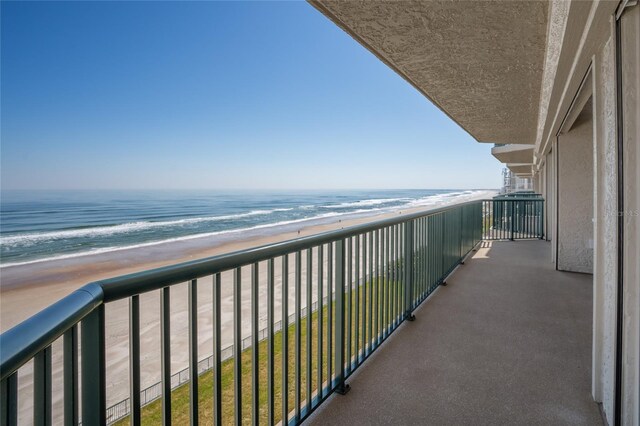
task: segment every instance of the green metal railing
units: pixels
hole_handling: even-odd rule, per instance
[[[512,240],[517,239],[544,238],[544,200],[539,194],[531,193],[523,197],[522,194],[495,197],[490,201],[483,201],[483,239],[490,240],[508,239]]]
[[[493,198],[493,199],[516,198],[542,198],[542,195],[537,193],[533,191],[526,191],[522,190],[524,191],[516,191],[499,195]]]
[[[161,381],[161,417],[164,424],[172,423],[171,356],[171,289],[178,284],[187,283],[188,313],[188,367],[189,422],[196,426],[202,410],[199,406],[198,341],[198,285],[211,282],[212,292],[213,355],[211,364],[213,373],[212,416],[214,425],[250,421],[254,424],[300,423],[333,392],[347,392],[346,380],[403,321],[413,319],[412,311],[443,282],[487,232],[487,220],[501,203],[521,202],[517,199],[476,201],[416,214],[401,216],[320,234],[88,284],[0,336],[0,425],[17,425],[19,399],[29,396],[18,391],[18,377],[26,363],[33,361],[32,398],[33,422],[38,425],[52,424],[52,343],[62,340],[63,413],[60,421],[67,425],[101,425],[117,420],[106,416],[105,306],[121,299],[129,302],[129,401],[126,406],[131,424],[139,425],[142,417],[141,395],[140,294],[159,292]],[[221,341],[223,325],[233,328],[232,378],[233,404],[223,404],[223,365]],[[515,218],[525,217],[523,227],[529,223],[528,206],[523,209],[517,203],[506,209]],[[232,312],[223,312],[221,289],[232,292]],[[243,352],[242,323],[250,322],[250,346]],[[259,341],[259,313],[267,318],[263,342]],[[243,276],[247,278],[251,294],[242,297]],[[491,222],[489,229],[506,224],[501,216]],[[265,355],[258,349],[265,341],[267,349]],[[250,359],[248,377],[243,359]],[[231,313],[232,324],[221,322]],[[524,233],[517,231],[511,235],[519,239]],[[280,331],[273,327],[280,320]],[[259,374],[266,369],[266,380]]]

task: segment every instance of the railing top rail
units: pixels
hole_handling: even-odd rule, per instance
[[[103,293],[101,287],[95,284],[88,284],[65,297],[0,335],[0,380],[4,380],[40,351],[58,338],[66,331],[80,321],[103,302]]]
[[[95,282],[104,290],[104,303],[159,289],[171,285],[214,274],[298,251],[347,238],[381,228],[399,224],[415,219],[441,213],[451,209],[474,204],[485,200],[476,200],[425,211],[418,212],[347,227],[342,229],[330,231],[285,241],[187,262]]]
[[[492,199],[494,201],[508,200],[525,201],[532,201],[544,199],[542,195],[540,194],[532,194],[528,195],[524,194],[513,195],[504,194],[497,196]]]
[[[544,201],[544,198],[540,196],[541,197],[498,197],[491,200],[489,201],[502,201],[511,202],[516,201],[537,202]]]
[[[339,240],[381,228],[399,224],[415,219],[438,214],[452,209],[492,200],[475,200],[443,207],[394,217],[352,226],[341,229],[206,258],[177,264],[90,283],[0,335],[0,380],[3,380],[20,367],[37,353],[50,344],[101,304],[125,298],[205,276],[210,275]],[[536,201],[530,198],[510,198],[503,201]]]

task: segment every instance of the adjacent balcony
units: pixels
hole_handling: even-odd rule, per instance
[[[522,144],[495,144],[491,151],[492,155],[499,161],[506,164],[533,164],[534,160],[534,145]]]

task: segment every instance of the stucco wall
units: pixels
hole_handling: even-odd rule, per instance
[[[546,226],[545,233],[548,241],[552,241],[554,239],[555,225],[556,220],[555,219],[554,207],[555,203],[555,176],[554,169],[553,152],[549,152],[546,156],[545,166],[544,166],[547,177],[546,182],[545,205],[547,213],[546,216]],[[551,259],[555,260],[555,255],[552,253]]]
[[[591,102],[588,102],[571,129],[567,132],[560,135],[558,139],[558,188],[559,192],[558,217],[558,270],[588,273],[593,273],[593,126]]]
[[[640,5],[627,9],[622,18],[622,63],[623,100],[624,187],[624,255],[623,280],[624,284],[623,299],[624,308],[623,321],[623,377],[622,424],[640,425],[640,198],[640,48]]]
[[[595,179],[594,194],[595,200],[594,245],[595,249],[594,266],[594,322],[593,365],[593,395],[595,400],[601,402],[609,424],[613,424],[614,398],[616,315],[617,243],[617,192],[616,160],[617,156],[616,141],[616,106],[615,67],[613,41],[610,37],[602,49],[595,57],[594,70],[595,134]]]
[[[557,221],[557,214],[556,210],[557,200],[557,185],[556,154],[556,150],[552,149],[547,155],[547,160],[546,165],[548,176],[546,204],[547,212],[547,224],[546,233],[548,241],[552,241],[550,253],[550,261],[555,264],[556,260],[556,245],[555,241],[556,237]]]

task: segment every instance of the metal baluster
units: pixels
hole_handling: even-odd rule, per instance
[[[511,209],[510,211],[511,215],[510,219],[511,225],[510,230],[511,228],[510,240],[514,241],[515,221],[515,202],[511,200],[510,205]]]
[[[533,206],[532,200],[527,200],[522,203],[524,208],[523,217],[526,237],[530,239],[533,235],[534,229],[532,219],[534,219],[532,206]]]
[[[388,284],[388,318],[387,329],[389,334],[393,333],[394,317],[394,306],[395,282],[394,271],[396,263],[394,259],[395,239],[395,225],[389,226],[389,241],[388,274],[389,283]]]
[[[382,319],[383,325],[382,336],[385,340],[388,335],[388,328],[389,308],[388,304],[389,270],[389,227],[385,227],[383,233],[383,301],[382,310],[383,314]]]
[[[376,269],[375,273],[376,277],[375,294],[376,292],[375,313],[375,318],[374,322],[375,334],[374,342],[376,348],[380,343],[380,327],[381,321],[380,316],[381,308],[382,304],[380,298],[380,292],[381,288],[380,281],[382,276],[381,267],[381,261],[382,257],[381,253],[381,233],[379,229],[376,232],[376,242],[375,246],[376,250]]]
[[[496,212],[497,207],[497,203],[494,201],[488,201],[487,203],[489,207],[492,221],[491,224],[492,226],[491,239],[494,240],[498,239],[499,236],[498,229],[497,210]]]
[[[420,224],[418,219],[411,221],[412,225],[412,260],[409,266],[412,271],[411,275],[412,279],[411,294],[412,311],[417,306],[417,302],[419,298],[420,292],[419,270],[420,266],[420,255],[419,251],[420,237]]]
[[[405,272],[404,245],[405,245],[404,238],[404,224],[400,223],[398,226],[397,232],[398,236],[398,255],[397,260],[398,264],[397,281],[398,301],[397,299],[398,308],[398,325],[403,322],[405,313],[405,297],[404,293],[405,287]]]
[[[369,233],[369,301],[369,322],[367,332],[367,343],[369,347],[368,353],[370,354],[373,349],[373,307],[374,309],[373,300],[374,295],[373,288],[374,287],[373,280],[373,264],[375,257],[374,258],[373,245],[374,235],[373,231]]]
[[[389,298],[389,321],[388,326],[389,334],[393,332],[394,328],[395,320],[395,281],[395,272],[396,264],[394,255],[395,245],[395,225],[392,225],[389,229],[390,240],[389,251]]]
[[[312,298],[312,258],[313,252],[312,248],[307,248],[306,269],[306,412],[308,416],[311,410],[312,380]]]
[[[399,259],[399,232],[400,226],[395,224],[394,229],[394,294],[394,329],[398,326],[399,322],[398,315],[399,317],[399,308],[398,303],[400,299],[399,286],[400,279],[399,278],[399,270],[400,266]]]
[[[13,426],[17,425],[18,386],[18,372],[16,371],[0,382],[0,425],[5,426]]]
[[[335,270],[336,302],[336,346],[335,357],[336,379],[336,392],[343,395],[349,391],[349,386],[345,382],[345,288],[345,240],[336,241],[336,266]]]
[[[189,324],[189,370],[190,382],[189,386],[190,402],[189,408],[190,416],[190,425],[198,426],[198,342],[197,319],[197,280],[194,279],[188,282],[188,302]]]
[[[213,366],[214,370],[213,393],[214,425],[218,426],[222,425],[222,387],[221,348],[221,288],[222,282],[220,273],[217,273],[214,278],[213,299],[212,303],[213,309]]]
[[[328,323],[327,328],[327,344],[328,348],[327,355],[327,379],[329,383],[329,388],[333,389],[333,370],[332,366],[333,360],[333,293],[334,295],[333,286],[333,268],[334,262],[333,247],[333,243],[329,243],[327,248],[328,248],[327,258],[328,262],[327,271],[327,300],[328,304],[327,319]]]
[[[301,252],[297,251],[295,255],[295,336],[295,424],[300,423],[301,384],[301,293]]]
[[[487,222],[486,205],[485,201],[481,201],[480,206],[481,204],[481,223],[483,235],[486,239],[488,233]]]
[[[166,287],[161,290],[160,296],[161,322],[161,361],[162,383],[162,419],[163,425],[171,425],[171,359],[170,336],[170,288]]]
[[[353,280],[352,271],[352,266],[353,256],[352,249],[353,244],[352,237],[347,238],[347,258],[346,262],[347,270],[347,278],[345,284],[345,309],[346,349],[346,354],[345,358],[346,364],[346,375],[351,374],[351,356],[352,324],[352,284]]]
[[[140,325],[139,296],[134,294],[129,300],[129,359],[130,367],[129,371],[130,375],[130,406],[131,418],[130,420],[132,425],[141,425],[141,411],[140,390],[141,386],[140,371]]]
[[[368,286],[367,267],[367,233],[364,232],[362,242],[362,273],[363,277],[362,300],[362,334],[361,332],[362,339],[361,343],[362,351],[362,361],[366,355],[366,344],[367,308],[367,290]]]
[[[422,272],[423,276],[423,300],[427,297],[429,293],[428,268],[428,236],[429,238],[428,229],[428,216],[423,219],[423,250],[423,268]]]
[[[463,208],[458,208],[458,216],[460,217],[459,222],[458,237],[457,241],[458,243],[458,255],[459,261],[461,261],[463,254],[463,219],[462,212]]]
[[[433,249],[432,243],[433,238],[432,219],[433,216],[429,216],[426,218],[427,236],[427,246],[426,251],[427,259],[426,263],[427,271],[427,283],[428,293],[430,294],[432,290],[433,284],[433,269],[432,265]]]
[[[78,330],[78,326],[75,325],[65,332],[63,339],[63,352],[64,376],[63,380],[64,392],[64,422],[65,426],[74,426],[78,424]]]
[[[99,305],[81,321],[81,344],[82,348],[81,365],[81,381],[82,421],[85,426],[102,425],[106,423],[105,363],[105,316],[104,305]]]
[[[51,365],[51,346],[48,346],[35,355],[34,360],[34,401],[33,405],[34,413],[34,425],[51,425],[51,408],[52,410],[51,401],[52,382]]]
[[[422,224],[420,218],[414,220],[415,245],[414,264],[414,300],[415,305],[419,304],[421,300],[422,294],[422,285],[421,274],[420,274],[422,266],[422,239],[421,241],[422,233]]]
[[[324,245],[319,245],[317,251],[317,260],[318,264],[317,279],[317,349],[317,390],[318,402],[319,404],[323,397],[323,331],[324,309],[323,286],[323,251]]]
[[[242,358],[241,311],[242,307],[241,300],[241,268],[234,268],[233,276],[234,280],[233,295],[234,301],[233,306],[234,328],[233,336],[234,346],[234,382],[235,404],[235,425],[238,426],[242,424]]]
[[[288,255],[284,255],[282,258],[282,275],[281,279],[282,285],[282,300],[281,304],[282,312],[281,326],[282,340],[282,419],[282,424],[286,425],[288,422],[288,370],[289,362],[288,355],[288,287]]]
[[[539,213],[540,217],[539,222],[540,226],[539,233],[540,239],[544,239],[544,216],[545,218],[544,209],[544,201],[542,200],[540,201],[539,202]]]
[[[259,267],[258,263],[253,263],[251,270],[251,304],[252,356],[252,425],[259,425],[259,409],[260,405],[259,398],[259,337],[259,326],[258,322],[259,316],[258,295],[259,273],[258,269]]]
[[[426,217],[422,219],[422,267],[421,271],[422,279],[422,299],[424,300],[429,294],[428,267],[428,218]]]
[[[275,263],[273,258],[268,260],[267,267],[267,328],[268,332],[267,351],[267,391],[268,406],[267,425],[275,425],[275,401],[274,370],[274,358],[275,354],[274,349],[274,293],[275,287],[274,273]]]
[[[404,223],[405,229],[404,236],[405,242],[404,246],[405,250],[404,254],[405,276],[405,319],[409,321],[416,320],[412,313],[413,309],[413,292],[412,288],[413,284],[413,224],[411,220]]]
[[[446,238],[446,229],[447,221],[446,212],[440,215],[442,223],[441,228],[441,263],[440,267],[441,271],[441,280],[445,280],[446,269],[445,265],[446,265],[447,256],[446,249],[447,251]],[[446,285],[445,281],[442,283]]]
[[[358,366],[360,357],[358,352],[360,352],[359,347],[360,307],[361,300],[360,299],[360,286],[361,282],[360,277],[360,235],[356,235],[355,237],[355,316],[355,328],[354,340],[355,346],[355,362]]]

